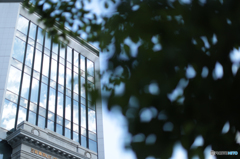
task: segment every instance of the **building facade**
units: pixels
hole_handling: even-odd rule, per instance
[[[9,157],[16,158],[82,158],[104,159],[103,129],[102,118],[102,110],[101,101],[94,103],[91,100],[91,96],[87,93],[89,89],[100,88],[100,81],[96,72],[100,69],[99,64],[99,51],[89,44],[80,42],[78,38],[68,36],[69,44],[62,43],[58,44],[53,43],[47,32],[42,34],[44,25],[38,22],[39,15],[35,14],[29,15],[20,3],[0,3],[0,98],[0,148],[5,147],[4,153],[0,151],[0,159]]]

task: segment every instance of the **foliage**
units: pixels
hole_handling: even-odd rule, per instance
[[[65,37],[67,33],[78,35],[84,31],[88,33],[87,42],[99,42],[100,49],[111,54],[108,62],[109,84],[103,87],[111,92],[108,101],[108,108],[121,107],[122,113],[127,119],[129,124],[129,131],[133,136],[131,142],[127,147],[131,147],[135,152],[138,159],[146,158],[148,156],[153,156],[157,158],[167,158],[171,157],[174,145],[179,142],[188,151],[188,157],[198,156],[204,158],[204,149],[210,145],[214,151],[239,151],[239,146],[236,142],[236,136],[240,128],[240,74],[237,70],[239,66],[239,60],[233,58],[240,44],[240,21],[238,16],[240,12],[240,0],[195,0],[187,2],[175,0],[138,0],[114,2],[106,1],[106,7],[111,7],[113,2],[117,4],[116,11],[112,16],[102,15],[100,23],[96,15],[88,16],[89,11],[84,8],[85,1],[81,1],[81,6],[77,7],[78,0],[61,0],[57,1],[45,0],[37,0],[34,6],[28,6],[31,12],[36,11],[42,16],[41,20],[48,28],[51,34],[57,37]],[[75,19],[82,22],[75,31],[64,31],[64,24],[74,25]],[[191,146],[198,136],[203,138],[204,143],[199,146]],[[58,34],[53,24],[58,23],[62,32]],[[116,86],[125,89],[122,93],[117,92]],[[223,126],[229,124],[229,131],[223,131]],[[51,4],[47,9],[43,9],[46,3]],[[29,0],[23,2],[27,6]],[[226,156],[216,156],[221,159]],[[227,156],[233,158],[238,156]]]

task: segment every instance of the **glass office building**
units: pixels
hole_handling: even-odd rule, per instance
[[[38,128],[45,130],[50,134],[62,137],[61,141],[65,140],[77,144],[80,148],[75,151],[81,153],[84,157],[104,159],[103,147],[101,103],[93,103],[88,92],[101,84],[95,79],[98,78],[95,72],[99,69],[99,63],[98,50],[86,43],[84,44],[80,43],[77,38],[69,37],[70,43],[66,44],[62,43],[56,44],[52,42],[52,38],[46,33],[41,32],[45,26],[37,23],[38,15],[28,15],[26,11],[21,6],[21,4],[11,4],[5,3],[0,5],[0,10],[2,6],[18,8],[19,12],[14,11],[16,13],[14,21],[13,37],[11,40],[11,50],[8,54],[8,62],[5,67],[7,70],[6,76],[2,76],[5,80],[3,89],[0,98],[2,98],[0,107],[1,107],[0,131],[6,132],[6,139],[8,141],[9,131],[13,132],[18,129],[19,124],[23,123],[32,125],[31,133],[36,129],[41,134]],[[50,154],[56,158],[67,157],[63,154],[67,153],[69,158],[74,158],[74,152],[70,153],[58,150],[62,153],[55,154],[49,151]],[[29,154],[33,155],[35,151],[40,152],[34,155],[38,155],[45,151],[32,146]],[[45,145],[43,141],[39,141],[35,140],[36,144],[40,142]],[[52,146],[52,150],[59,148]],[[0,137],[4,142],[4,137]]]

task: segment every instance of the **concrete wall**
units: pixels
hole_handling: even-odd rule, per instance
[[[19,12],[20,4],[18,3],[0,3],[0,124],[1,122],[1,116],[4,102],[6,86],[7,84],[7,80],[9,69],[10,63],[10,59],[13,46],[13,41],[15,33],[18,16]],[[0,133],[0,138],[1,138],[5,137],[1,135],[3,133]]]

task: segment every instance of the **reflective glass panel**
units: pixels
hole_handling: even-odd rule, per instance
[[[89,149],[95,152],[97,152],[97,143],[94,141],[89,139]]]
[[[62,47],[61,45],[60,50],[60,58],[61,56],[64,60],[65,58],[65,47]]]
[[[26,99],[28,99],[29,95],[30,81],[30,76],[25,73],[24,72],[22,84],[21,96],[25,98]]]
[[[85,128],[86,128],[86,107],[83,105],[81,105],[81,126]]]
[[[42,46],[43,47],[41,44],[37,43],[36,46],[37,49],[42,52],[42,48],[43,50]]]
[[[30,26],[29,37],[35,40],[36,35],[36,31],[37,27],[35,24],[31,23],[30,22]]]
[[[29,67],[25,65],[24,70],[24,72],[28,74],[29,75],[31,75],[32,69]]]
[[[56,81],[57,73],[57,61],[56,61],[52,59],[51,62],[51,79],[55,81]]]
[[[70,69],[72,69],[72,64],[69,62],[67,62],[67,67]]]
[[[71,122],[69,120],[65,120],[65,127],[71,129]]]
[[[70,99],[67,95],[66,97],[65,110],[65,118],[71,121],[71,97]]]
[[[78,94],[79,93],[79,89],[77,88],[79,88],[78,83],[79,82],[78,79],[78,74],[74,73],[74,79],[73,84],[74,92]]]
[[[39,107],[39,115],[43,116],[44,118],[46,115],[46,109],[45,109],[41,107]]]
[[[78,132],[79,132],[79,125],[73,124],[73,131]]]
[[[86,94],[85,85],[85,78],[81,77],[81,96],[85,98],[86,98]]]
[[[10,102],[10,101],[5,99],[5,101],[3,107],[3,112],[5,113],[2,113],[1,126],[2,127],[8,130],[12,129],[13,127],[14,129],[15,120],[16,116],[16,112],[17,106],[15,103]]]
[[[89,75],[94,76],[94,66],[93,62],[88,59],[87,60],[87,71]]]
[[[95,104],[91,104],[93,103],[90,101],[88,101],[88,107],[94,110],[95,110]]]
[[[86,137],[85,137],[81,135],[81,146],[86,147]]]
[[[30,102],[30,110],[36,113],[37,111],[37,105],[33,103]]]
[[[23,40],[24,41],[26,41],[26,38],[27,36],[21,32],[17,30],[16,32],[16,36]]]
[[[71,93],[73,93],[68,89],[66,89],[66,95],[70,97],[71,97]]]
[[[58,44],[54,43],[52,45],[52,51],[56,54],[58,54]]]
[[[86,129],[82,128],[81,129],[81,135],[87,136],[86,135]]]
[[[67,48],[67,61],[71,63],[72,63],[72,48],[68,47]]]
[[[88,128],[91,132],[92,131],[96,133],[96,122],[95,111],[94,111],[90,109],[88,109]]]
[[[64,66],[60,64],[59,65],[59,76],[58,83],[64,86]]]
[[[20,105],[26,108],[27,108],[28,100],[27,100],[23,98],[21,98],[20,101]]]
[[[52,131],[54,131],[54,122],[50,120],[48,120],[48,123],[47,128]]]
[[[50,86],[54,88],[55,90],[56,88],[56,82],[52,80],[50,80]]]
[[[85,71],[85,57],[81,55],[81,57],[80,66],[83,71]]]
[[[73,72],[69,69],[66,69],[66,87],[71,90],[71,86],[72,82],[71,83],[72,78],[71,73]]]
[[[35,70],[39,72],[40,72],[41,65],[41,61],[42,53],[38,50],[37,49],[35,53],[34,66],[34,70]]]
[[[28,44],[31,44],[29,45],[34,46],[35,41],[33,39],[29,38],[28,39]]]
[[[44,54],[48,55],[49,57],[50,55],[50,50],[45,47],[44,50]]]
[[[73,141],[79,142],[79,134],[75,132],[73,132]]]
[[[28,28],[29,22],[27,19],[20,15],[18,19],[18,22],[17,29],[23,33],[27,35]]]
[[[74,100],[79,101],[79,95],[75,93],[74,94]]]
[[[21,75],[21,71],[12,66],[11,65],[8,79],[7,89],[16,94],[19,94],[20,81]]]
[[[32,68],[33,53],[34,48],[30,45],[28,43],[27,48],[26,57],[25,61],[25,65],[26,65]]]
[[[50,49],[51,45],[51,38],[48,37],[48,33],[46,33],[45,40],[45,47],[49,49]]]
[[[79,71],[78,73],[79,69],[79,68],[75,66],[74,67],[74,73],[75,71],[78,75]]]
[[[63,93],[59,92],[58,93],[58,97],[57,110],[57,114],[61,116],[63,116]]]
[[[38,118],[38,126],[43,129],[45,128],[45,118],[39,115]]]
[[[40,80],[39,76],[40,78],[40,73],[34,70],[33,73],[33,77],[39,80]]]
[[[49,111],[48,114],[48,119],[54,121],[55,115],[55,114]]]
[[[43,63],[43,67],[42,74],[46,76],[47,78],[48,76],[48,72],[49,74],[48,70],[49,72],[49,58],[50,60],[49,56],[48,56],[44,54]]]
[[[42,75],[42,82],[45,82],[43,83],[48,84],[48,78],[46,76]]]
[[[21,123],[21,122],[26,120],[26,115],[27,109],[20,106],[19,109],[18,115],[18,119],[17,124]]]
[[[79,103],[74,100],[73,105],[73,122],[77,124],[78,124],[79,118],[79,114],[78,105]]]
[[[36,113],[35,113],[31,111],[29,111],[29,115],[28,122],[34,125],[36,124]]]
[[[61,125],[57,124],[56,125],[56,132],[61,135],[63,135],[63,127]]]
[[[17,103],[18,99],[18,95],[15,94],[9,91],[6,91],[6,93],[5,98],[13,102]]]
[[[12,57],[11,64],[12,65],[21,70],[22,70],[22,66],[23,64],[22,63],[18,61],[13,58]]]
[[[89,92],[94,89],[94,84],[92,82],[88,81],[88,100],[92,101],[92,97],[90,93]]]
[[[63,93],[64,91],[64,87],[62,85],[58,84],[58,91],[59,91]]]
[[[49,110],[53,112],[55,112],[55,104],[56,90],[50,87],[49,98]]]
[[[81,104],[86,105],[86,99],[82,97],[81,98]]]
[[[85,77],[85,73],[82,69],[80,73],[82,77]]]
[[[57,61],[58,59],[58,58],[57,54],[53,53],[52,54],[52,59],[53,59]]]
[[[65,65],[65,60],[64,59],[60,57],[59,60],[61,64]]]
[[[42,33],[42,29],[39,27],[38,27],[37,40],[37,42],[41,44],[42,46],[43,44],[43,37],[44,37]]]
[[[24,54],[25,50],[25,42],[16,37],[15,37],[13,50],[12,57],[23,63]]]
[[[96,141],[96,133],[90,132],[89,130],[89,138],[95,141]]]
[[[66,128],[65,129],[65,137],[69,138],[70,140],[71,138],[71,133],[70,129]]]
[[[31,99],[31,100],[33,103],[37,104],[38,98],[39,83],[39,81],[34,78],[33,77],[32,84]]]
[[[75,51],[74,52],[74,65],[78,67],[79,55],[79,53]]]
[[[40,101],[39,105],[43,107],[44,108],[46,108],[47,98],[47,85],[43,83],[41,83],[40,99]]]
[[[63,125],[63,118],[59,116],[57,116],[57,122],[58,124]]]

